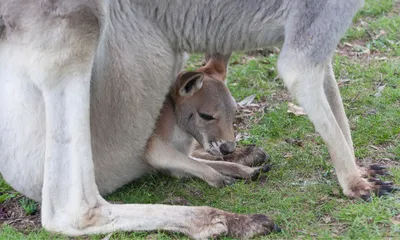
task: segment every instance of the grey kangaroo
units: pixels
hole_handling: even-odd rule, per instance
[[[262,167],[250,167],[232,162],[220,161],[210,161],[206,159],[190,159],[196,140],[204,150],[214,156],[224,156],[234,154],[236,148],[233,127],[234,117],[237,109],[235,101],[225,83],[226,71],[230,54],[225,56],[215,55],[209,58],[206,65],[194,71],[180,73],[167,96],[156,124],[156,128],[147,145],[145,156],[148,163],[158,170],[167,170],[174,175],[179,176],[189,175],[198,177],[215,187],[221,187],[232,183],[235,178],[251,178],[257,176],[259,172],[264,172],[270,170],[270,164]],[[242,159],[252,159],[251,163],[257,162],[256,147],[254,151]]]
[[[142,0],[120,1],[98,0],[12,0],[0,2],[0,171],[3,177],[13,188],[29,197],[42,203],[42,224],[46,230],[73,236],[117,231],[164,230],[182,232],[197,240],[223,235],[245,238],[272,232],[275,226],[271,219],[261,214],[236,214],[213,208],[144,204],[110,204],[101,197],[154,169],[144,160],[144,153],[167,93],[184,64],[183,52],[207,52],[211,54],[227,54],[236,50],[243,50],[281,44],[281,53],[277,64],[279,73],[287,87],[304,109],[327,145],[341,186],[345,195],[357,198],[367,195],[381,186],[363,178],[355,162],[354,152],[348,123],[332,69],[331,59],[337,44],[351,23],[353,17],[363,4],[363,0],[229,0]]]

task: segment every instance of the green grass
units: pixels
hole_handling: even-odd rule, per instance
[[[252,94],[256,94],[255,102],[263,101],[268,105],[265,115],[254,114],[246,131],[251,136],[240,144],[254,143],[262,147],[270,154],[274,169],[267,176],[267,181],[253,182],[237,181],[234,185],[221,189],[210,188],[205,182],[195,179],[178,179],[162,175],[151,175],[130,184],[106,198],[109,200],[130,203],[163,203],[170,199],[178,197],[184,198],[192,205],[206,205],[240,213],[263,213],[272,217],[283,229],[282,233],[263,237],[259,239],[332,239],[400,239],[400,226],[392,223],[391,218],[400,214],[399,194],[383,198],[373,198],[372,202],[367,203],[359,200],[350,200],[341,194],[330,158],[325,145],[314,129],[307,116],[297,116],[287,113],[287,99],[273,97],[275,93],[285,93],[285,88],[280,80],[274,80],[277,74],[275,68],[277,55],[257,56],[241,61],[247,57],[242,54],[233,54],[231,61],[230,69],[228,80],[230,89],[235,98],[239,101]],[[357,52],[356,43],[363,43],[361,47],[370,49],[371,55],[356,57],[338,53],[334,58],[335,74],[338,79],[350,79],[348,84],[340,88],[352,131],[357,159],[365,163],[382,160],[391,165],[392,177],[387,178],[400,185],[400,82],[400,30],[399,3],[392,0],[383,0],[379,1],[367,0],[364,9],[358,13],[351,28],[342,41],[353,43],[352,51]],[[23,233],[9,226],[2,226],[0,230],[0,239],[47,239],[51,238],[68,239],[47,232],[41,229]],[[155,239],[187,239],[183,235],[159,231],[151,233],[113,233],[110,239],[147,239],[149,235]],[[0,205],[18,196],[0,178]],[[35,203],[24,200],[19,200],[28,215],[34,213],[37,208]],[[187,68],[192,69],[199,66],[203,55],[192,55]],[[302,146],[287,143],[284,139],[301,139]],[[386,85],[380,96],[376,96],[377,86]],[[382,30],[386,33],[375,39],[374,38]],[[104,235],[91,237],[91,239],[101,239]],[[261,117],[257,124],[252,122]],[[364,27],[360,25],[361,20],[365,23]]]
[[[20,199],[19,203],[23,210],[24,210],[25,214],[29,216],[29,215],[33,215],[38,209],[38,203],[32,200],[25,198],[21,198],[23,199]]]

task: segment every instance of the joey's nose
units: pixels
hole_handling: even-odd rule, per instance
[[[220,152],[224,155],[230,154],[234,152],[236,147],[236,146],[235,142],[226,142],[222,144],[221,144],[219,148],[220,148]]]

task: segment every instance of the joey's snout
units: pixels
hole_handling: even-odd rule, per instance
[[[234,152],[236,148],[236,146],[235,142],[225,142],[221,144],[219,148],[221,153],[224,155],[226,155],[230,154]]]

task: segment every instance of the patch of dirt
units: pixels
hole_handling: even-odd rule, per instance
[[[400,14],[400,1],[398,0],[396,1],[395,1],[393,9],[388,13],[388,17],[397,16],[399,16]]]
[[[397,214],[397,215],[391,218],[391,221],[392,223],[400,225],[400,214]]]
[[[162,204],[175,205],[189,206],[191,205],[189,201],[181,197],[172,197],[165,199],[162,203]]]
[[[275,107],[283,102],[287,102],[292,101],[294,100],[286,89],[281,89],[283,90],[278,90],[273,93],[270,95],[263,98],[262,97],[262,101],[268,103],[268,108],[270,109],[275,108]]]
[[[281,50],[277,47],[269,47],[271,48],[258,49],[246,52],[246,55],[251,56],[261,56],[268,57],[268,55],[273,54],[278,54],[280,51]]]
[[[364,39],[357,39],[350,42],[346,42],[342,43],[339,44],[335,52],[340,55],[342,56],[346,56],[354,60],[359,60],[361,64],[362,63],[366,63],[368,64],[372,61],[384,61],[388,59],[385,55],[385,53],[381,53],[381,52],[375,49],[370,50],[367,46],[368,40]],[[379,32],[376,36],[371,39],[374,40],[385,34],[387,34],[383,31]]]
[[[303,147],[304,145],[303,140],[301,139],[296,138],[296,139],[291,138],[287,138],[285,139],[284,139],[286,143],[296,146]]]
[[[198,198],[202,198],[204,197],[204,193],[200,190],[196,188],[190,188],[189,190],[190,194]]]
[[[370,50],[366,47],[367,43],[378,39],[382,36],[388,34],[383,30],[376,32],[369,29],[368,23],[373,21],[376,19],[369,17],[364,18],[360,19],[355,23],[354,22],[353,27],[364,30],[368,36],[361,39],[356,39],[349,42],[340,43],[337,48],[336,52],[340,55],[349,57],[353,59],[362,60],[364,63],[366,59],[368,63],[372,60],[376,60],[381,61],[388,60],[384,53],[382,53],[375,49]],[[400,1],[396,0],[393,7],[386,15],[388,18],[400,15]]]
[[[388,158],[371,158],[367,157],[369,158],[358,159],[357,162],[357,164],[362,167],[367,167],[373,164],[376,164],[387,167],[390,172],[390,168],[395,167],[400,167],[400,163],[398,161]]]
[[[264,115],[265,113],[266,104],[261,102],[259,103],[253,103],[243,106],[238,105],[238,112],[235,117],[234,124],[234,128],[235,132],[243,132],[245,133],[240,133],[236,135],[236,141],[240,141],[240,140],[248,138],[249,134],[248,136],[247,130],[254,124],[258,123]],[[261,113],[261,117],[255,118],[256,114],[257,113]]]
[[[358,159],[357,163],[361,166],[366,167],[371,165],[372,164],[378,164],[384,166],[388,168],[395,167],[400,167],[399,157],[394,154],[389,152],[389,149],[391,149],[395,147],[394,143],[390,142],[388,142],[378,145],[370,145],[369,147],[374,151],[375,155],[375,157],[371,157],[360,159]]]
[[[35,213],[31,215],[27,215],[25,211],[21,206],[19,200],[25,197],[21,196],[16,197],[6,201],[0,205],[0,225],[8,225],[26,234],[34,230],[38,230],[41,228],[40,211],[40,205],[38,205],[38,209]]]
[[[320,218],[319,221],[323,223],[324,224],[329,224],[336,223],[337,221],[336,219],[331,216],[327,214],[326,214]]]
[[[234,126],[235,131],[243,132],[237,137],[237,141],[245,139],[249,136],[247,132],[248,129],[255,124],[258,124],[260,120],[264,117],[264,115],[268,113],[268,111],[274,108],[283,102],[287,102],[293,100],[287,91],[285,89],[276,91],[271,94],[264,96],[257,102],[253,103],[253,102],[243,105],[238,105],[238,112],[235,117]]]
[[[371,54],[370,50],[365,46],[367,42],[367,40],[362,39],[358,39],[350,42],[340,43],[336,51],[339,55],[344,56],[346,56],[352,58],[369,58]]]
[[[346,224],[342,223],[333,223],[335,224],[330,224],[331,228],[331,237],[335,237],[336,238],[341,236],[347,231],[347,227]]]

